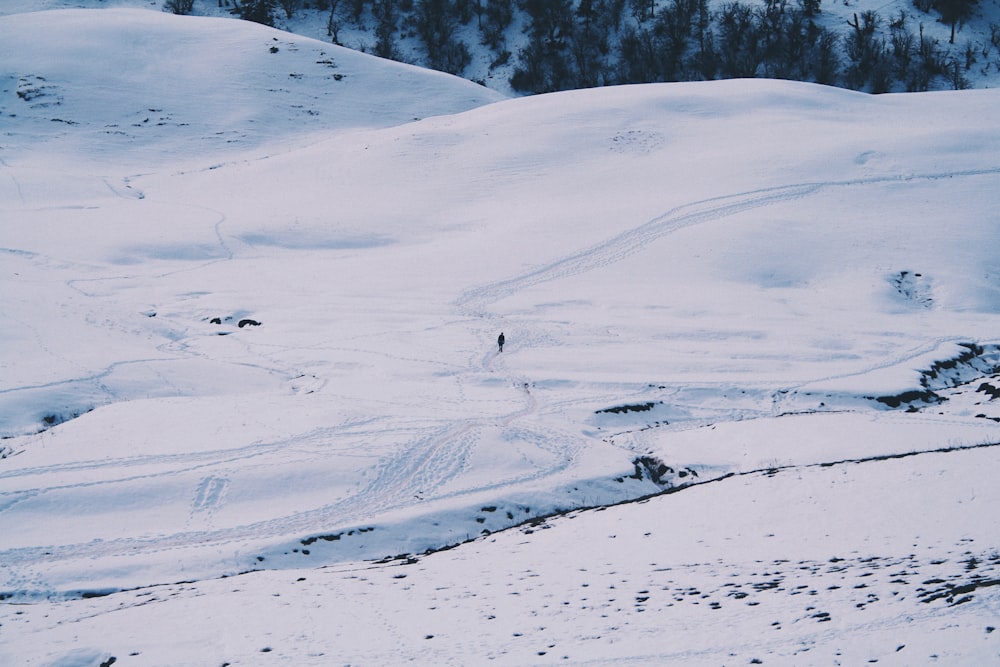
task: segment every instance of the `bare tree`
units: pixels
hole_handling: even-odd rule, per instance
[[[279,0],[280,6],[284,9],[287,19],[291,19],[295,11],[297,11],[301,6],[303,0]]]
[[[163,6],[164,10],[169,11],[176,15],[188,15],[193,9],[193,4],[194,0],[166,0]]]
[[[390,59],[398,59],[399,54],[393,37],[397,26],[397,13],[396,0],[374,0],[373,13],[377,21],[375,32],[376,38],[376,43],[374,47],[374,54],[380,57]]]
[[[512,0],[488,0],[482,13],[484,20],[481,26],[482,40],[484,44],[495,50],[499,48],[505,42],[504,33],[513,21],[514,11]]]
[[[260,23],[264,25],[273,26],[273,12],[275,0],[241,0],[234,0],[234,7],[232,11],[242,19]]]
[[[950,25],[951,31],[949,43],[954,45],[957,25],[968,17],[972,12],[977,0],[936,0],[933,5],[941,14],[942,20],[946,23]],[[955,89],[959,89],[957,84]]]
[[[331,39],[332,43],[340,45],[339,36],[339,30],[342,24],[342,21],[338,12],[338,8],[340,4],[340,0],[329,0],[329,8],[330,12],[328,17],[327,26],[327,34]]]

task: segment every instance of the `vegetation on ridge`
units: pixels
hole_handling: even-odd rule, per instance
[[[1000,68],[1000,23],[994,22],[963,42],[959,39],[963,24],[974,18],[978,0],[915,0],[911,11],[903,8],[839,10],[849,17],[844,22],[824,14],[820,0],[729,0],[711,3],[705,0],[332,0],[217,0],[220,9],[245,19],[271,25],[305,18],[323,24],[328,39],[339,44],[345,29],[359,30],[374,40],[355,46],[381,57],[412,61],[430,68],[472,78],[470,66],[477,52],[489,53],[491,74],[501,73],[515,92],[536,93],[617,84],[761,77],[808,81],[877,93],[969,88],[972,78]],[[165,0],[164,9],[179,14],[198,12],[193,0]],[[949,40],[933,36],[927,26],[945,23]]]

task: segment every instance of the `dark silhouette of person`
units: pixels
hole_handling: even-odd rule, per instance
[[[501,352],[502,352],[505,341],[505,338],[503,332],[501,332],[497,340],[500,353]]]

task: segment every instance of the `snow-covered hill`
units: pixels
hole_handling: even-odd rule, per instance
[[[141,150],[140,164],[147,164],[153,154],[178,162],[188,155],[201,157],[271,142],[286,145],[290,137],[325,130],[392,126],[433,115],[454,113],[503,98],[498,94],[461,79],[419,68],[364,56],[354,51],[289,34],[247,21],[178,16],[141,10],[118,9],[105,11],[69,10],[16,14],[3,18],[2,61],[4,65],[0,106],[8,152],[23,145],[35,154],[43,144],[47,149],[118,162]]]
[[[618,87],[505,100],[469,83],[241,22],[128,10],[51,12],[0,17],[0,365],[0,664],[41,665],[366,664],[588,664],[990,664],[1000,659],[996,468],[1000,438],[997,237],[1000,124],[995,91],[872,96],[813,85],[761,80]]]
[[[850,69],[879,69],[889,91],[995,88],[1000,80],[1000,0],[971,1],[952,38],[952,26],[943,20],[941,8],[949,4],[932,0],[848,0],[797,2],[758,0],[707,0],[708,18],[686,15],[700,4],[660,0],[606,3],[546,2],[532,5],[507,1],[493,4],[507,7],[510,14],[501,30],[492,22],[505,11],[477,11],[490,3],[429,3],[448,18],[431,22],[435,36],[448,35],[447,44],[467,56],[449,70],[506,95],[529,94],[523,75],[553,67],[573,72],[546,90],[653,81],[693,80],[755,76],[820,81],[871,92],[879,83]],[[421,35],[421,2],[331,2],[327,0],[275,0],[271,19],[276,28],[368,53],[385,52],[398,61],[435,68],[427,45]],[[166,0],[6,0],[0,4],[0,15],[64,8],[134,8],[168,12]],[[235,0],[191,0],[191,16],[230,17],[238,14]],[[560,53],[559,66],[538,57],[549,48],[532,41],[533,12]],[[719,65],[744,59],[760,60],[754,73]],[[814,60],[828,58],[838,73],[820,79]],[[660,63],[679,58],[687,63],[678,70],[659,71]],[[859,30],[874,37],[867,46],[848,44]],[[723,19],[726,9],[738,4],[742,9]],[[686,47],[669,41],[686,33]],[[772,52],[788,53],[778,66]],[[698,52],[707,45],[714,55],[707,58]],[[803,13],[805,5],[815,5],[817,13]],[[520,72],[522,88],[511,85]],[[695,35],[694,30],[707,30],[709,37]],[[778,34],[762,35],[780,24]],[[961,2],[951,4],[957,11],[967,5]],[[821,42],[830,48],[828,53],[816,47]],[[390,15],[389,29],[380,17]],[[551,21],[559,28],[543,27]]]

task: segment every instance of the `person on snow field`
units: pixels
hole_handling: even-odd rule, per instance
[[[505,338],[503,332],[501,332],[497,340],[499,348],[499,351],[502,352],[504,343],[505,343]]]

